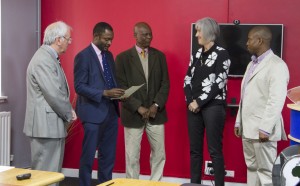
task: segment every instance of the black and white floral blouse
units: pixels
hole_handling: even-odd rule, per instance
[[[194,56],[192,55],[188,70],[184,80],[184,88],[187,104],[188,106],[195,98],[200,108],[221,104],[226,104],[226,89],[228,74],[230,65],[230,61],[228,53],[225,49],[214,44],[207,52],[203,52],[204,48],[203,47],[198,50]]]

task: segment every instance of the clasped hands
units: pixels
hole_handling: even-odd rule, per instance
[[[200,108],[197,102],[195,101],[197,100],[193,100],[193,102],[192,102],[188,105],[188,109],[192,112],[194,113],[198,113],[200,110]]]
[[[155,118],[156,115],[158,110],[158,108],[154,103],[148,108],[141,106],[138,108],[138,112],[142,117],[142,119],[146,122],[150,121],[149,120],[149,118]]]

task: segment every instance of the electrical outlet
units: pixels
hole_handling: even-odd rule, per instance
[[[205,169],[210,167],[211,169],[212,167],[212,161],[205,161]]]
[[[207,175],[213,175],[213,172],[212,161],[205,161],[205,165],[204,174]]]
[[[210,161],[205,161],[205,165],[204,174],[206,175],[213,176],[214,174],[214,170],[212,166],[212,162]],[[225,170],[225,176],[228,177],[234,177],[234,171],[232,170]]]
[[[225,170],[226,174],[225,176],[228,177],[234,177],[234,171],[232,170]]]

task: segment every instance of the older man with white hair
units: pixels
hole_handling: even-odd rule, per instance
[[[24,128],[24,133],[30,138],[31,148],[32,169],[41,170],[60,172],[61,170],[64,151],[66,133],[66,125],[70,122],[76,120],[77,117],[69,100],[69,89],[65,75],[60,65],[59,56],[65,52],[69,44],[71,44],[71,29],[68,25],[61,21],[59,21],[49,25],[45,30],[43,44],[36,52],[28,65],[26,81],[27,85],[27,100],[25,121]]]

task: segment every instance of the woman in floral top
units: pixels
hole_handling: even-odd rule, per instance
[[[218,46],[215,41],[219,35],[220,31],[219,27],[216,21],[211,18],[204,18],[197,21],[195,25],[198,42],[202,47],[192,56],[187,73],[184,80],[184,88],[188,110],[188,127],[190,143],[190,155],[191,177],[191,183],[201,183],[201,179],[203,160],[203,152],[204,132],[206,129],[206,139],[209,153],[212,160],[214,172],[215,184],[217,186],[224,186],[224,175],[225,175],[222,139],[225,120],[226,92],[226,87],[230,61],[228,53],[224,48]]]

